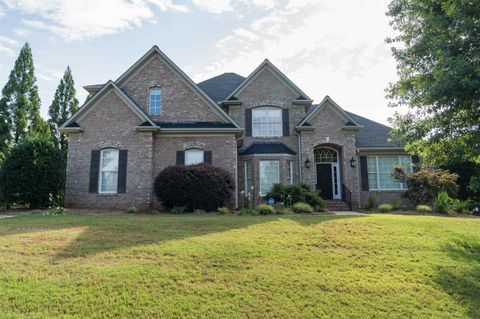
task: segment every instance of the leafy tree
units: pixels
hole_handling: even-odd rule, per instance
[[[13,147],[2,164],[2,168],[0,174],[0,182],[3,199],[10,204],[14,204],[28,205],[32,208],[43,207],[48,207],[52,200],[58,200],[63,191],[64,186],[65,166],[65,160],[61,150],[56,147],[50,139],[44,139],[36,137],[30,137],[25,139]]]
[[[79,103],[76,97],[76,92],[70,67],[68,66],[56,90],[53,101],[49,108],[49,112],[50,118],[49,122],[52,130],[52,135],[63,151],[67,149],[67,141],[65,138],[64,134],[59,132],[58,129],[71,115],[77,111]]]
[[[480,6],[477,1],[429,0],[391,0],[387,14],[391,19],[391,25],[399,35],[386,41],[395,45],[392,49],[397,65],[398,81],[390,85],[387,91],[393,106],[409,106],[409,113],[402,115],[397,113],[392,121],[394,128],[393,133],[405,143],[408,151],[421,155],[427,164],[437,165],[450,158],[455,157],[480,162]]]
[[[31,49],[27,42],[22,48],[7,82],[2,91],[2,96],[0,100],[0,152],[5,153],[13,143],[17,143],[28,135],[32,134],[44,137],[48,137],[49,133],[47,129],[47,125],[40,115],[40,100],[36,83],[36,78],[34,74],[34,67]]]

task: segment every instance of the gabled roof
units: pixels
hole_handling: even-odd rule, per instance
[[[80,117],[83,114],[87,111],[107,93],[112,90],[127,106],[131,108],[134,113],[142,120],[148,122],[151,126],[155,127],[155,124],[147,114],[126,95],[113,81],[109,80],[104,86],[75,113],[59,128],[61,129],[68,128],[70,124]]]
[[[267,59],[265,59],[241,84],[224,99],[228,100],[235,97],[245,89],[263,70],[267,68],[272,71],[272,72],[279,80],[283,82],[301,97],[307,101],[311,101],[307,94],[306,94],[287,77],[276,67]]]
[[[345,125],[353,128],[357,127],[360,128],[361,126],[357,121],[348,114],[332,99],[327,95],[319,104],[315,106],[313,105],[308,109],[302,121],[298,125],[299,127],[304,126],[309,126],[309,121],[315,117],[319,112],[322,109],[328,104],[340,115],[345,118],[346,123]]]
[[[364,127],[356,132],[356,147],[365,149],[372,148],[401,148],[401,146],[396,144],[391,141],[391,136],[390,134],[391,128],[387,126],[350,112],[345,112],[358,123]]]
[[[239,155],[243,155],[264,154],[283,154],[296,155],[296,152],[284,144],[280,142],[255,142],[245,149],[240,152]]]
[[[225,73],[220,75],[219,75],[201,82],[197,84],[211,99],[217,103],[226,99],[229,94],[243,82],[245,78],[235,73]]]
[[[159,57],[173,72],[177,74],[182,81],[194,91],[198,93],[201,97],[212,109],[212,110],[224,120],[228,122],[233,124],[235,127],[240,128],[236,122],[227,114],[203,91],[171,60],[155,45],[138,60],[114,82],[120,87],[121,87],[125,81],[129,78],[139,69],[155,55]]]

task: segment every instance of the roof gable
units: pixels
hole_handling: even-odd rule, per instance
[[[88,100],[85,104],[64,123],[62,125],[59,129],[67,128],[71,127],[71,123],[72,124],[84,114],[97,104],[108,92],[113,91],[140,119],[148,123],[152,126],[156,126],[149,116],[128,97],[113,81],[109,80],[92,98]]]
[[[327,95],[317,106],[312,106],[307,112],[305,116],[302,121],[297,126],[308,126],[308,122],[312,119],[317,116],[320,111],[325,107],[330,107],[338,114],[345,119],[346,126],[353,128],[358,127],[356,128],[361,128],[361,125],[338,105],[336,102]]]
[[[309,97],[284,74],[267,59],[265,59],[237,88],[227,96],[224,100],[229,100],[236,97],[239,94],[247,87],[250,85],[253,80],[266,70],[270,71],[276,78],[282,82],[293,91],[293,92],[299,96],[298,100],[311,101]]]
[[[129,78],[135,74],[154,57],[158,58],[185,84],[207,104],[215,114],[216,114],[223,120],[227,122],[232,123],[235,127],[239,128],[238,124],[227,114],[202,90],[171,60],[155,45],[119,77],[115,82],[120,88],[127,82]]]

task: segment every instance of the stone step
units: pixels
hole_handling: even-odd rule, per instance
[[[326,200],[325,203],[325,207],[330,211],[350,211],[350,207],[349,206],[346,202],[338,200]]]

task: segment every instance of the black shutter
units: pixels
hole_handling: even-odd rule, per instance
[[[125,193],[126,191],[126,185],[127,169],[127,165],[128,151],[126,150],[121,150],[120,149],[119,154],[118,179],[117,190],[118,193]]]
[[[252,136],[252,109],[246,109],[245,122],[245,135],[248,136]]]
[[[288,136],[290,135],[289,120],[289,109],[283,109],[282,112],[283,136]]]
[[[177,151],[176,154],[176,165],[184,165],[185,163],[185,152],[183,151]]]
[[[212,162],[212,151],[205,151],[204,154],[204,162],[210,164],[211,166]]]
[[[100,150],[92,150],[91,153],[90,173],[89,188],[89,192],[92,193],[98,193],[99,177],[100,153]]]
[[[368,175],[367,157],[365,156],[360,156],[360,164],[361,178],[361,182],[362,190],[367,191],[369,190]]]
[[[420,169],[419,162],[420,164],[420,158],[417,156],[415,155],[411,158],[413,166],[413,170],[414,172],[418,172]]]

